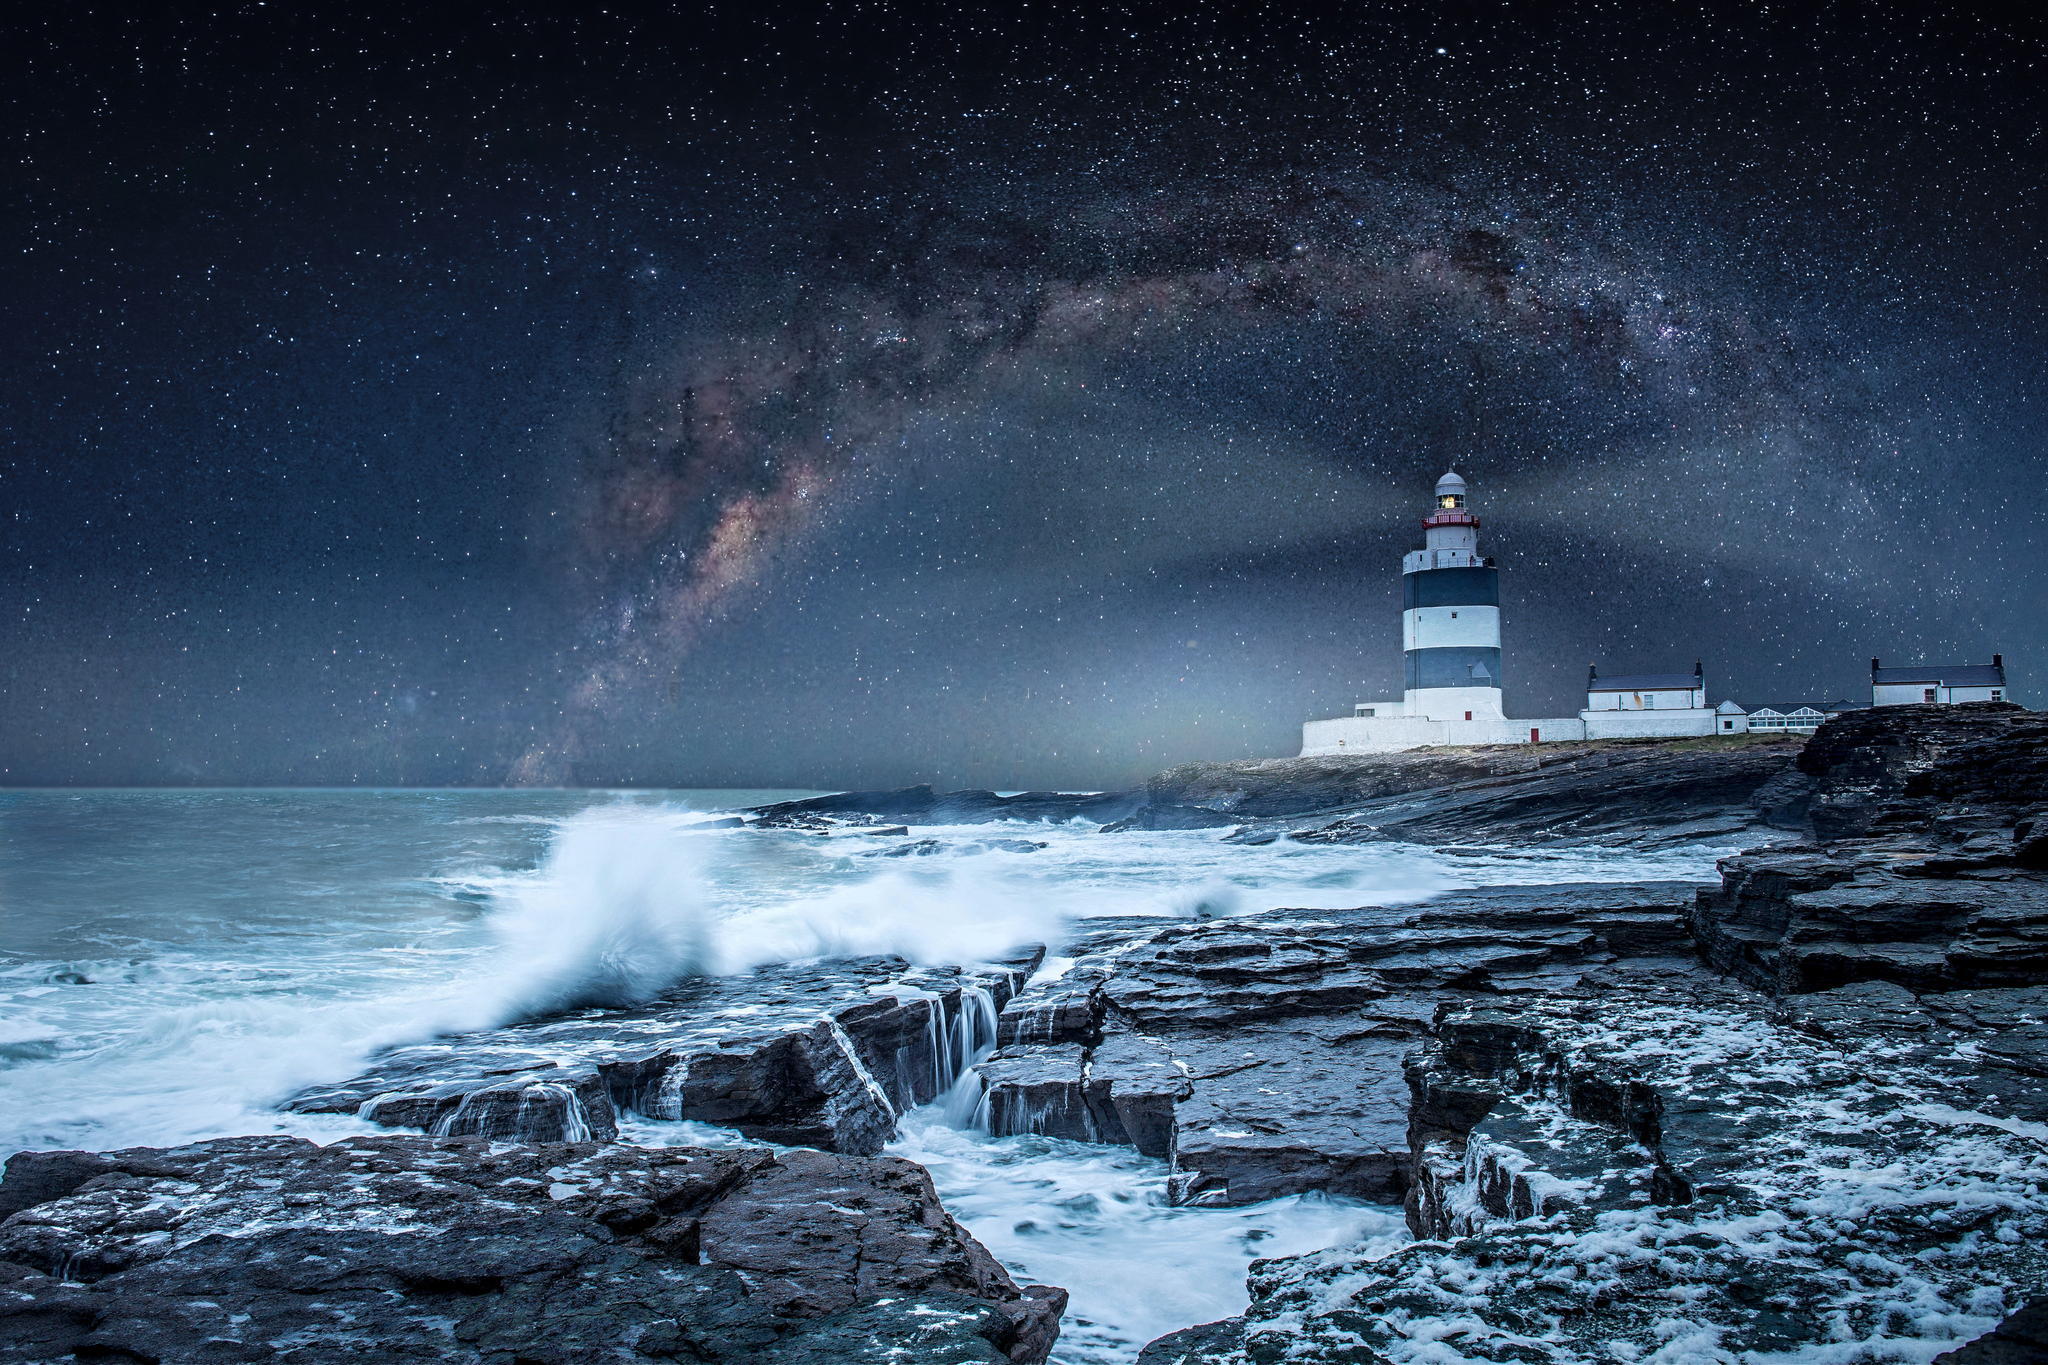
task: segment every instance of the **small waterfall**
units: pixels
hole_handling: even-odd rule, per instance
[[[983,1079],[973,1067],[993,1050],[997,1039],[998,1009],[992,992],[980,985],[963,985],[943,1056],[944,1064],[937,1074],[947,1124],[957,1128],[987,1129],[989,1103]]]
[[[559,1141],[583,1142],[592,1140],[593,1135],[580,1099],[569,1087],[549,1081],[529,1087],[520,1094],[520,1116],[518,1120],[521,1133],[546,1131],[543,1125],[529,1120],[528,1112],[537,1102],[547,1105],[549,1119],[559,1119]]]
[[[470,1111],[479,1091],[472,1090],[463,1094],[456,1107],[439,1116],[426,1130],[430,1135],[440,1137],[471,1134],[476,1130],[471,1126]]]
[[[497,1088],[478,1088],[465,1093],[455,1107],[436,1118],[426,1131],[433,1136],[479,1136],[492,1139],[528,1142],[589,1141],[594,1136],[582,1103],[572,1088],[555,1082],[538,1082],[513,1091]]]
[[[636,1097],[635,1102],[650,1118],[680,1120],[683,1116],[683,1100],[685,1089],[688,1084],[691,1070],[689,1061],[685,1059],[668,1066],[661,1074],[650,1101],[648,1097]]]

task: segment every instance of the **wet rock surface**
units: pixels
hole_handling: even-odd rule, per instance
[[[1886,981],[1920,993],[2048,980],[2048,861],[2037,852],[2048,829],[2048,717],[1999,703],[1960,706],[1891,707],[1847,715],[1823,727],[1797,761],[1798,784],[1781,792],[1784,809],[1806,819],[1813,842],[1797,849],[1767,850],[1727,863],[1722,888],[1701,898],[1691,924],[1712,964],[1767,991],[1820,991],[1858,981]]]
[[[1415,1029],[1403,1063],[1407,1214],[1417,1242],[1378,1259],[1344,1248],[1254,1264],[1247,1313],[1155,1342],[1147,1361],[1186,1365],[1256,1362],[1550,1362],[1930,1359],[2039,1360],[2038,1290],[2048,1272],[2048,972],[2037,948],[2045,920],[2034,844],[2048,759],[2048,718],[2008,707],[1888,708],[1830,722],[1798,764],[1756,798],[1768,819],[1803,826],[1806,842],[1735,857],[1666,933],[1573,958],[1554,940],[1543,958],[1475,981],[1433,984],[1434,1014]],[[1426,963],[1453,944],[1418,951]]]
[[[687,1118],[730,1127],[756,1139],[861,1155],[880,1152],[902,1110],[938,1098],[993,1038],[996,1012],[1040,959],[1036,949],[1015,962],[974,969],[914,969],[898,958],[878,958],[773,967],[738,977],[697,979],[644,1007],[588,1010],[392,1050],[361,1076],[301,1093],[285,1106],[297,1112],[351,1113],[385,1125],[422,1129],[439,1136],[474,1136],[525,1141],[609,1140],[624,1109],[659,1119]]]
[[[1955,1341],[1991,1327],[2048,1268],[2048,1148],[2034,1106],[1992,1102],[1975,1082],[1970,1062],[1883,1037],[1835,1044],[1775,1022],[1752,990],[1684,977],[1585,982],[1574,992],[1447,1011],[1412,1071],[1416,1179],[1408,1206],[1417,1243],[1376,1261],[1335,1250],[1254,1265],[1241,1360],[1450,1360],[1586,1362],[1650,1358],[1693,1360],[1925,1358],[1924,1343]]]
[[[1232,1205],[1316,1190],[1405,1205],[1417,1241],[1387,1256],[1344,1247],[1254,1264],[1247,1312],[1154,1341],[1144,1365],[1843,1361],[2037,1359],[2048,1233],[2048,717],[1986,705],[1857,713],[1829,723],[1790,767],[1788,746],[1616,744],[1176,769],[1139,798],[858,792],[753,811],[754,824],[803,832],[1020,818],[1120,820],[1137,828],[1243,824],[1231,840],[1601,842],[1642,847],[1744,834],[1787,841],[1725,860],[1720,883],[1567,884],[1452,892],[1428,903],[1189,921],[1089,920],[1058,977],[1027,984],[1042,954],[973,969],[914,969],[896,958],[799,965],[689,984],[644,1007],[584,1011],[390,1052],[362,1075],[292,1102],[448,1136],[358,1138],[326,1149],[285,1138],[236,1139],[164,1151],[24,1154],[0,1184],[0,1359],[295,1360],[1039,1361],[1056,1332],[1059,1291],[1018,1288],[939,1208],[917,1167],[873,1157],[904,1108],[937,1097],[973,1066],[989,1127],[1129,1146],[1171,1162],[1176,1200]],[[606,1143],[625,1112],[703,1120],[819,1151],[646,1149]]]
[[[1174,1162],[1176,1196],[1185,1201],[1240,1204],[1311,1190],[1398,1203],[1410,1182],[1405,1058],[1423,1043],[1438,1005],[1474,994],[1563,989],[1592,969],[1627,958],[1686,966],[1683,918],[1696,887],[1674,882],[1627,885],[1582,884],[1458,892],[1420,906],[1275,912],[1249,919],[1153,927],[1139,937],[1109,928],[1080,946],[1072,969],[1011,999],[1001,1014],[998,1050],[980,1065],[988,1124],[998,1134],[1031,1133],[1127,1145]]]
[[[426,1360],[468,1362],[723,1361],[819,1365],[874,1361],[1041,1362],[1056,1336],[1062,1291],[1020,1286],[943,1211],[922,1168],[896,1159],[754,1149],[652,1149],[597,1143],[522,1145],[390,1135],[322,1146],[279,1136],[100,1154],[20,1153],[0,1186],[21,1206],[0,1224],[0,1357],[12,1362],[100,1359],[161,1362]]]

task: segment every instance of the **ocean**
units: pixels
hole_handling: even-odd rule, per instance
[[[1597,848],[1436,850],[1403,844],[1226,846],[1216,830],[1103,835],[1092,825],[982,825],[912,831],[939,844],[930,857],[879,857],[904,839],[709,828],[719,811],[808,793],[776,791],[92,790],[0,792],[0,1156],[21,1149],[164,1145],[234,1134],[289,1131],[322,1141],[377,1129],[351,1117],[283,1114],[274,1106],[302,1086],[349,1076],[381,1048],[585,1005],[647,998],[682,977],[816,957],[892,953],[923,963],[974,962],[1030,941],[1058,947],[1073,927],[1104,916],[1252,916],[1274,908],[1406,903],[1466,886],[1711,877],[1719,847],[1646,854]],[[1060,1284],[1074,1293],[1056,1362],[1114,1365],[1163,1332],[1239,1310],[1247,1262],[1355,1240],[1402,1238],[1398,1210],[1306,1196],[1231,1209],[1169,1207],[1163,1165],[1126,1150],[1037,1137],[996,1138],[950,1123],[935,1105],[907,1116],[892,1150],[930,1168],[948,1206],[1021,1280]],[[630,1121],[627,1140],[663,1143],[733,1140],[698,1124]]]

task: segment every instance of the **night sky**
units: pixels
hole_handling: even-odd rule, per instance
[[[8,19],[0,88],[9,172],[0,205],[0,783],[1112,786],[1186,759],[1292,753],[1301,721],[1399,690],[1399,559],[1444,467],[1464,473],[1502,569],[1509,713],[1574,712],[1586,672],[1706,668],[1713,698],[1867,697],[1866,660],[2006,661],[2020,701],[2048,698],[2048,415],[2043,412],[2048,67],[2042,35],[1953,10],[1905,6],[1380,5],[1134,7],[1108,4],[322,7],[278,4],[42,7]]]

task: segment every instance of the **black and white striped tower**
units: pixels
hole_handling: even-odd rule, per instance
[[[1405,555],[1403,579],[1406,716],[1446,720],[1502,719],[1501,664],[1498,574],[1492,560],[1477,553],[1479,520],[1466,506],[1466,482],[1454,472],[1447,472],[1436,484],[1435,506],[1423,520],[1426,548]]]

